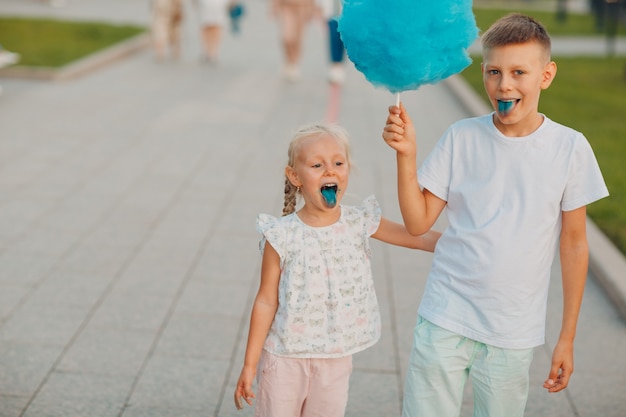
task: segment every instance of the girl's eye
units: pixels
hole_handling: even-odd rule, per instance
[[[497,70],[490,70],[487,72],[491,75],[498,75],[499,73],[499,71]]]
[[[523,75],[525,72],[521,70],[516,70],[515,73],[517,75]]]

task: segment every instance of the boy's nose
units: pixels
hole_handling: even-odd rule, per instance
[[[499,86],[502,91],[507,91],[511,89],[512,87],[511,78],[507,76],[503,75],[500,80]]]

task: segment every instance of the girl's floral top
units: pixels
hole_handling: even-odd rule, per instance
[[[381,217],[381,211],[375,196],[369,196],[360,207],[341,206],[341,217],[335,224],[324,227],[312,227],[303,223],[295,213],[279,218],[261,213],[257,219],[257,229],[262,235],[261,252],[267,240],[280,256],[281,268],[278,295],[279,305],[265,344],[265,349],[276,355],[298,358],[330,358],[347,356],[373,345],[380,337],[381,326],[380,315],[371,272],[369,238],[378,228]]]

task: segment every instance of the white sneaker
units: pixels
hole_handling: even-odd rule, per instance
[[[11,52],[4,50],[0,50],[0,68],[3,67],[15,64],[19,61],[20,57],[21,56],[17,53]]]
[[[301,76],[300,71],[298,67],[294,65],[288,65],[283,69],[283,74],[286,80],[290,82],[295,82],[299,80]]]
[[[331,83],[340,85],[344,83],[346,77],[345,70],[342,66],[338,65],[334,65],[329,69],[328,76],[328,81]]]

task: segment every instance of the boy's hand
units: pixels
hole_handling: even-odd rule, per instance
[[[544,382],[543,387],[545,388],[551,393],[559,392],[567,387],[571,376],[573,372],[573,343],[565,342],[558,342],[553,352],[551,369],[547,380]]]
[[[249,370],[245,367],[244,367],[237,383],[234,395],[234,400],[236,408],[240,411],[243,407],[242,398],[248,405],[252,406],[253,404],[252,399],[256,397],[252,389],[252,382],[255,376],[255,370]]]
[[[415,130],[412,121],[401,102],[400,107],[393,105],[389,107],[389,114],[382,136],[386,143],[395,150],[399,155],[408,156],[416,155],[417,151],[416,138]]]

